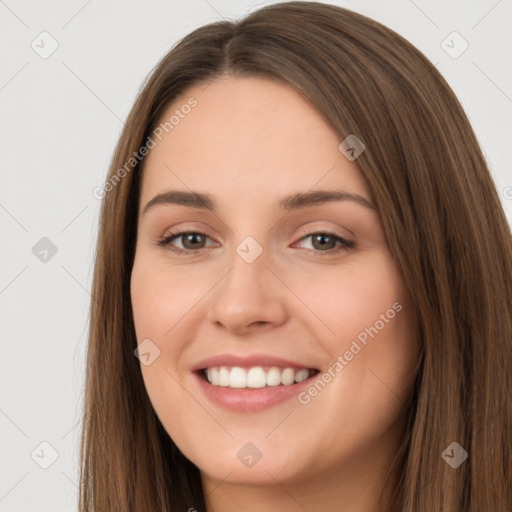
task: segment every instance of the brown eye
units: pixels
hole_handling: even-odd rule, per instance
[[[205,243],[204,237],[202,234],[193,232],[195,233],[187,233],[181,235],[182,239],[182,243],[185,249],[192,249],[203,248]]]
[[[312,235],[312,245],[317,249],[331,249],[335,248],[336,244],[336,239],[330,235],[320,234]]]
[[[158,245],[165,247],[174,252],[186,254],[196,252],[206,247],[206,239],[210,238],[206,234],[198,232],[183,231],[183,232],[170,233],[169,235],[165,236],[158,241]],[[174,245],[173,241],[181,239],[181,247]]]
[[[197,232],[184,231],[169,234],[158,241],[158,245],[165,247],[174,252],[184,254],[191,254],[207,247],[206,240],[210,238],[205,233]],[[340,252],[355,247],[355,243],[331,233],[318,232],[316,233],[311,233],[301,238],[300,242],[309,238],[313,241],[311,250],[320,255],[325,255]],[[175,245],[174,241],[181,239],[181,247]],[[340,245],[336,246],[337,242]]]
[[[320,255],[336,253],[355,247],[355,243],[341,237],[332,233],[322,232],[315,233],[311,233],[301,238],[300,242],[307,239],[311,239],[311,250]],[[335,246],[338,242],[339,246]]]

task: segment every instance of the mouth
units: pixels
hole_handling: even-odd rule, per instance
[[[281,358],[276,355],[265,354],[261,353],[243,354],[224,353],[214,355],[199,362],[189,370],[194,378],[191,385],[197,386],[201,393],[213,404],[227,410],[238,412],[256,412],[282,404],[299,396],[300,392],[312,384],[320,370],[309,366],[305,356],[302,361]]]
[[[291,386],[301,383],[319,373],[319,370],[314,368],[298,368],[271,366],[257,366],[245,368],[238,366],[212,366],[207,368],[203,368],[196,371],[202,380],[210,385],[234,389],[256,389],[276,387]]]

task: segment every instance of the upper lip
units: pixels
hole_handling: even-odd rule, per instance
[[[249,368],[259,366],[272,366],[285,368],[306,369],[317,369],[307,363],[303,363],[287,360],[269,355],[263,354],[244,355],[222,354],[217,355],[201,360],[191,368],[191,371],[197,371],[212,367],[217,367],[221,366]]]

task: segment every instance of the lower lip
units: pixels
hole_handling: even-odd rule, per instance
[[[275,404],[283,402],[297,396],[303,389],[310,385],[316,374],[301,382],[290,385],[268,386],[261,388],[244,388],[238,389],[222,386],[213,385],[203,379],[199,373],[193,371],[193,375],[197,380],[199,385],[208,399],[214,403],[230,410],[253,412],[268,408]]]

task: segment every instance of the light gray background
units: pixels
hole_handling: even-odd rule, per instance
[[[196,27],[216,20],[241,16],[268,2],[224,0],[158,1],[46,1],[0,0],[0,140],[1,170],[0,221],[2,229],[0,261],[0,327],[1,331],[0,402],[0,512],[76,510],[78,471],[78,453],[88,316],[94,249],[100,203],[91,192],[104,181],[116,140],[143,79],[175,42]],[[509,151],[512,140],[512,0],[435,1],[417,0],[342,0],[333,2],[371,17],[400,33],[420,49],[436,65],[457,94],[472,123],[495,178],[508,218],[512,220],[512,180]],[[441,46],[444,40],[455,30],[470,44],[468,50],[454,60]],[[57,253],[43,262],[32,251],[33,246],[45,236],[57,247]],[[49,36],[38,36],[45,30],[58,42],[58,49],[45,60],[31,47],[32,42],[41,51],[51,49]],[[51,463],[54,449],[59,455],[47,469],[40,467]],[[462,41],[446,42],[457,50]]]

